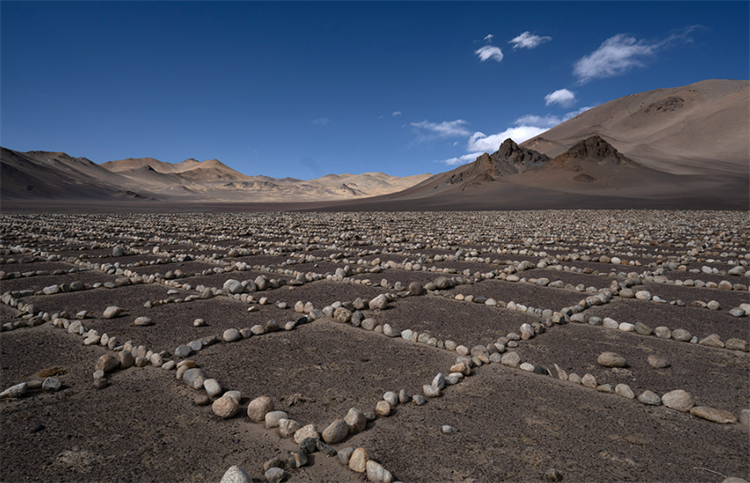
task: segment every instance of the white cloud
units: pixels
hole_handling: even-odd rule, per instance
[[[317,119],[311,121],[311,123],[321,127],[331,123],[330,119],[326,118],[328,117],[325,117]]]
[[[521,125],[507,129],[500,133],[492,135],[486,135],[481,132],[475,132],[470,138],[468,143],[467,150],[472,151],[478,151],[491,153],[497,150],[504,140],[510,138],[518,144],[537,135],[548,129],[532,126]]]
[[[578,78],[580,84],[584,84],[593,79],[617,76],[633,68],[645,66],[645,60],[653,57],[658,51],[672,47],[675,43],[686,43],[693,42],[689,35],[694,30],[704,28],[696,25],[685,28],[681,32],[674,34],[659,42],[648,42],[630,37],[625,34],[618,34],[604,41],[597,50],[575,62],[573,74]]]
[[[487,45],[475,51],[475,54],[479,56],[480,60],[483,62],[489,59],[495,60],[500,63],[504,57],[501,49],[495,46]]]
[[[451,166],[465,164],[475,161],[477,157],[483,154],[483,152],[475,152],[460,156],[440,161],[438,161]]]
[[[563,121],[558,116],[550,115],[543,116],[533,115],[526,115],[517,119],[514,123],[516,125],[523,125],[541,127],[550,128],[555,126],[561,123]]]
[[[402,112],[400,111],[396,111],[392,113],[393,118],[394,117],[401,116],[402,114]]]
[[[493,36],[495,35],[489,34],[483,38],[485,39],[483,40],[490,42],[493,40],[491,39],[495,37]]]
[[[542,43],[552,40],[552,38],[548,36],[539,36],[531,34],[528,30],[520,35],[508,42],[513,44],[513,49],[524,48],[532,49],[536,47]]]
[[[569,90],[565,89],[559,89],[545,96],[546,105],[548,106],[552,104],[558,104],[563,107],[569,107],[573,105],[576,101],[574,93]]]
[[[409,124],[421,132],[426,131],[432,135],[432,137],[439,137],[441,138],[459,136],[467,136],[471,133],[463,126],[469,124],[464,120],[459,119],[454,121],[447,121],[439,123],[430,122],[426,120],[418,122],[413,122]]]

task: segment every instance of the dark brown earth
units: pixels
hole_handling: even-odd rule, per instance
[[[596,376],[597,384],[627,384],[637,396],[647,389],[661,395],[678,388],[689,392],[696,405],[726,410],[739,421],[722,425],[662,406],[650,406],[625,397],[496,362],[473,367],[471,375],[423,405],[401,404],[332,447],[360,447],[401,481],[448,482],[543,481],[550,467],[560,471],[564,481],[722,482],[722,475],[750,478],[750,434],[740,415],[750,408],[749,353],[578,323],[567,323],[561,313],[594,294],[573,287],[592,287],[604,294],[633,271],[639,277],[633,291],[646,290],[667,300],[664,304],[620,297],[586,309],[583,315],[685,330],[701,339],[709,335],[748,340],[748,316],[730,316],[729,310],[749,302],[746,276],[725,273],[739,263],[749,267],[747,218],[732,212],[599,212],[460,213],[262,214],[223,215],[214,221],[204,215],[52,216],[0,216],[0,291],[11,304],[0,302],[0,391],[19,383],[42,379],[40,371],[56,372],[63,385],[59,392],[30,391],[21,398],[0,400],[0,481],[133,482],[219,481],[230,466],[240,464],[255,481],[264,481],[263,462],[298,449],[294,441],[249,420],[246,413],[250,400],[265,395],[301,425],[314,424],[320,432],[353,407],[372,412],[386,391],[420,394],[439,372],[448,375],[458,353],[380,333],[384,324],[466,346],[490,345],[527,324],[541,324],[546,330],[507,349],[540,371],[557,365],[569,374]],[[118,369],[106,375],[107,388],[94,388],[94,366],[100,355],[117,353],[99,345],[83,346],[83,338],[47,322],[29,327],[18,308],[27,304],[50,316],[87,310],[85,328],[162,353],[164,360],[182,361],[173,354],[179,345],[213,336],[219,340],[188,357],[226,390],[241,391],[240,414],[225,420],[193,402],[202,393],[175,379],[175,371],[154,367]],[[305,317],[292,309],[299,300],[320,309],[338,302],[369,301],[383,293],[392,297],[385,310],[361,310],[381,327],[373,332],[324,316],[284,331],[284,324]],[[289,482],[367,482],[367,478],[317,451],[305,467],[288,471]],[[244,301],[221,294],[202,300],[198,285],[220,289],[226,280],[255,280],[257,276],[286,281],[286,286],[244,294]],[[267,324],[274,319],[282,330],[224,343],[223,331]],[[553,318],[454,298],[459,294],[554,311]],[[453,288],[414,296],[405,291],[411,282],[431,283],[441,276],[460,282]],[[674,285],[685,279],[734,283],[733,291]],[[616,352],[628,360],[625,368],[606,368],[596,364],[599,353]],[[85,290],[44,296],[42,288],[81,280]],[[533,268],[518,271],[519,283],[497,278],[524,260]],[[121,280],[128,269],[135,285],[93,288],[94,284]],[[128,310],[124,315],[104,320],[102,312],[113,304]],[[319,273],[320,280],[293,285],[297,273]],[[649,354],[665,358],[671,366],[655,370],[648,362]],[[555,289],[532,283],[541,277],[571,285]],[[619,257],[632,266],[592,261],[604,254]],[[348,265],[355,275],[340,280],[325,277]],[[720,302],[719,310],[691,307],[693,300]],[[111,256],[115,243],[133,252],[120,257]],[[89,264],[121,264],[110,274]],[[181,269],[186,277],[164,281],[163,275]],[[154,326],[133,325],[138,316],[151,317]],[[421,263],[427,270],[405,270],[406,260]],[[716,267],[719,274],[690,273],[705,266]],[[370,272],[374,259],[380,258],[379,274]],[[440,431],[443,424],[458,429],[453,435]],[[159,275],[153,284],[140,278]],[[667,283],[653,280],[663,272]],[[436,253],[451,259],[435,262]],[[687,306],[669,304],[680,298]],[[200,317],[207,325],[194,327]]]

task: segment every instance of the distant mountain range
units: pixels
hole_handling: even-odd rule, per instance
[[[93,199],[117,209],[184,210],[213,204],[229,210],[233,205],[254,204],[249,209],[410,210],[452,210],[590,208],[748,209],[750,204],[750,81],[708,80],[678,88],[663,89],[631,95],[597,106],[520,145],[507,138],[495,152],[482,154],[474,162],[434,176],[428,174],[399,178],[380,173],[329,175],[309,181],[243,175],[215,159],[201,162],[191,158],[175,165],[151,158],[125,159],[98,165],[85,158],[73,158],[65,154],[34,151],[23,153],[2,148],[0,198],[4,208],[38,210],[52,205],[51,200],[79,202]]]

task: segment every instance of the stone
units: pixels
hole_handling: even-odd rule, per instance
[[[208,377],[206,373],[202,369],[198,368],[190,368],[185,371],[183,376],[183,380],[186,384],[195,389],[203,389],[203,383]]]
[[[391,411],[391,406],[388,402],[384,400],[380,400],[376,405],[375,411],[378,415],[386,417],[390,415]]]
[[[445,378],[443,374],[439,372],[434,378],[431,384],[433,386],[439,390],[440,390],[444,389],[445,385]]]
[[[457,430],[456,428],[449,425],[444,425],[442,426],[441,427],[441,431],[446,434],[453,434],[457,432]]]
[[[340,323],[347,323],[351,320],[352,316],[352,312],[343,307],[340,307],[335,310],[332,318],[336,321]]]
[[[62,386],[62,383],[60,379],[53,377],[47,377],[42,384],[42,390],[49,392],[56,392],[60,390]]]
[[[741,424],[743,424],[747,426],[750,426],[750,409],[742,409],[740,412],[740,420]]]
[[[366,471],[368,480],[374,483],[393,483],[393,478],[390,472],[384,468],[381,464],[376,462],[372,460],[368,460],[366,464]]]
[[[349,460],[348,466],[352,470],[359,473],[363,473],[366,471],[367,455],[367,451],[363,448],[356,448],[353,452]]]
[[[112,250],[112,257],[120,257],[124,255],[124,249],[121,245],[116,245]]]
[[[425,294],[425,290],[421,283],[417,282],[411,282],[408,287],[409,294],[413,296],[417,296]]]
[[[735,307],[729,310],[729,314],[735,317],[741,317],[745,315],[746,315],[746,311],[740,308]]]
[[[582,380],[580,376],[579,376],[575,373],[571,373],[568,377],[568,381],[569,381],[576,384],[582,384]]]
[[[681,329],[677,329],[673,331],[672,332],[672,339],[684,342],[688,342],[691,340],[692,336],[687,330]]]
[[[148,326],[153,325],[153,321],[150,318],[143,316],[136,318],[134,322],[134,325],[139,326]]]
[[[703,406],[695,406],[690,409],[690,414],[710,421],[722,424],[729,424],[737,422],[736,417],[731,413],[727,411]]]
[[[625,384],[617,384],[614,390],[615,394],[625,397],[629,399],[634,399],[635,395],[631,388]]]
[[[636,332],[641,335],[650,335],[653,333],[652,329],[645,324],[641,322],[637,322],[635,325],[635,332]]]
[[[553,468],[551,468],[545,472],[544,477],[545,481],[556,482],[560,481],[563,479],[563,475],[557,470]]]
[[[615,367],[622,368],[627,367],[627,362],[625,358],[613,352],[604,352],[599,355],[597,362],[598,364],[604,367]]]
[[[100,357],[97,361],[95,365],[95,370],[101,370],[107,373],[113,371],[119,367],[119,361],[113,356],[109,354],[105,354]]]
[[[520,356],[515,352],[509,352],[504,354],[501,360],[501,364],[507,365],[511,367],[518,367],[521,361]]]
[[[244,288],[239,280],[229,279],[223,283],[223,288],[224,292],[228,294],[241,294],[244,290]]]
[[[283,459],[279,457],[275,457],[263,463],[263,471],[267,471],[272,468],[282,468],[286,465],[286,461]]]
[[[364,430],[366,426],[367,421],[363,412],[355,408],[351,408],[344,419],[345,422],[348,428],[348,432],[353,434],[358,433]]]
[[[329,444],[335,444],[341,441],[346,438],[349,433],[349,428],[347,424],[344,419],[337,419],[332,423],[323,431],[322,436],[323,441]]]
[[[320,436],[314,424],[309,424],[296,431],[294,435],[294,439],[295,443],[300,444],[304,439],[308,438],[319,439]]]
[[[699,341],[698,344],[705,346],[717,348],[724,348],[725,344],[720,340],[719,334],[712,334],[704,338]]]
[[[684,390],[673,390],[663,395],[661,399],[664,406],[680,411],[685,412],[689,411],[694,405],[692,396]]]
[[[386,307],[388,302],[387,297],[383,294],[381,294],[369,301],[368,306],[370,310],[384,310]]]
[[[105,309],[103,316],[106,319],[111,319],[116,317],[125,312],[126,310],[122,308],[115,306],[110,306]]]
[[[338,451],[338,458],[340,463],[347,466],[353,453],[355,449],[351,447],[347,447]]]
[[[258,423],[265,420],[267,414],[273,410],[273,401],[270,397],[262,396],[252,400],[247,406],[247,416],[252,422]]]
[[[264,474],[265,480],[269,483],[279,483],[287,477],[286,471],[279,467],[274,467],[268,469]]]
[[[736,338],[732,338],[727,340],[725,344],[725,348],[731,350],[737,350],[745,352],[748,352],[748,345],[746,340]]]
[[[178,346],[174,353],[176,357],[182,358],[186,358],[187,357],[192,353],[192,349],[190,346],[186,345],[181,345],[179,346]]]
[[[651,300],[652,296],[650,292],[643,290],[635,293],[635,298],[639,300],[647,301]]]
[[[521,364],[520,364],[519,368],[527,372],[533,372],[535,371],[535,367],[533,364],[527,363],[523,363]]]
[[[477,357],[483,363],[489,363],[489,357],[490,355],[488,350],[485,346],[477,345],[472,348],[470,353],[472,357]]]
[[[652,368],[660,369],[670,367],[670,363],[665,359],[655,355],[649,355],[647,360],[649,364]]]
[[[432,398],[439,397],[441,394],[441,390],[436,387],[430,384],[431,385],[424,385],[423,388],[423,393],[425,397]]]
[[[98,378],[94,380],[94,387],[97,389],[103,389],[107,387],[108,383],[106,379],[104,378]]]
[[[200,394],[196,396],[194,400],[194,404],[198,406],[205,406],[209,404],[211,404],[211,398],[206,394]]]
[[[585,374],[581,379],[581,382],[584,386],[592,388],[596,388],[597,387],[597,383],[596,379],[593,375],[589,374]]]
[[[406,389],[401,389],[398,394],[398,398],[400,403],[404,404],[410,401],[411,399]]]
[[[326,443],[320,440],[316,440],[316,446],[317,450],[324,454],[328,457],[333,457],[337,455],[337,451]]]
[[[532,328],[529,324],[526,323],[521,325],[520,329],[521,335],[521,339],[523,340],[527,340],[535,336],[534,330]]]
[[[306,438],[301,442],[299,444],[299,449],[303,451],[308,454],[310,454],[314,452],[316,448],[316,441],[320,440],[313,438]]]
[[[253,483],[251,478],[247,474],[241,467],[235,465],[230,467],[225,473],[222,478],[220,483]]]
[[[295,469],[305,466],[308,462],[307,452],[303,450],[297,450],[299,451],[291,452],[287,460],[287,464],[290,468]]]
[[[238,340],[242,338],[239,332],[236,328],[231,328],[226,330],[225,330],[222,337],[225,342],[233,342]]]
[[[718,310],[720,307],[720,303],[714,300],[710,300],[706,305],[707,308],[711,310]]]
[[[222,397],[213,402],[212,409],[215,414],[220,417],[226,419],[230,418],[234,416],[238,413],[240,408],[238,403],[236,402],[234,398],[228,397]]]
[[[280,423],[278,422],[282,419],[288,419],[289,417],[287,413],[283,411],[271,411],[265,414],[265,425],[266,429],[270,429],[279,427]]]
[[[654,329],[654,332],[657,337],[667,339],[671,338],[671,332],[669,328],[662,326],[661,326]]]
[[[215,397],[221,394],[222,390],[221,386],[216,379],[206,379],[203,384],[207,394],[211,397]]]
[[[658,406],[662,405],[662,399],[656,394],[651,391],[647,390],[642,393],[642,394],[638,396],[638,399],[641,403],[649,405]]]
[[[25,382],[23,382],[12,386],[4,390],[0,395],[0,399],[17,398],[21,397],[27,393],[28,389],[28,384]]]
[[[425,397],[419,394],[412,396],[412,401],[413,401],[415,405],[420,406],[426,403],[427,401]]]
[[[296,432],[301,428],[301,424],[294,420],[290,419],[283,418],[279,420],[279,433],[282,438],[289,438],[293,437]]]
[[[461,356],[466,356],[470,354],[470,350],[466,347],[462,345],[460,345],[455,348],[456,352]]]
[[[384,394],[383,399],[386,401],[393,407],[397,406],[400,403],[399,398],[397,394],[393,392],[389,391]]]

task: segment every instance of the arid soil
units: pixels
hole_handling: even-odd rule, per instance
[[[319,434],[354,408],[369,414],[365,430],[353,430],[329,444],[335,451],[362,447],[379,475],[355,472],[338,457],[314,451],[300,469],[283,464],[283,482],[399,481],[430,482],[560,481],[721,482],[728,476],[750,479],[750,401],[748,335],[750,256],[746,212],[614,211],[513,212],[165,214],[93,215],[0,215],[0,392],[0,481],[137,482],[219,481],[230,467],[237,464],[255,481],[267,481],[264,463],[299,450],[296,439],[248,418],[248,404],[264,395],[301,426],[314,425]],[[188,360],[218,382],[220,390],[208,399],[209,383],[195,390],[176,374]],[[107,354],[121,359],[129,351],[137,363],[97,372],[97,363]],[[597,362],[605,351],[624,357],[624,368]],[[380,415],[388,391],[409,395]],[[223,418],[215,402],[239,405],[238,414]],[[435,397],[427,397],[438,373],[449,379]],[[112,305],[126,310],[109,319],[103,314]],[[181,357],[176,354],[191,342],[199,349]],[[688,393],[681,404],[673,402],[675,389]],[[462,361],[469,375],[456,374]],[[657,401],[643,402],[650,391]],[[146,316],[151,325],[135,325]]]

